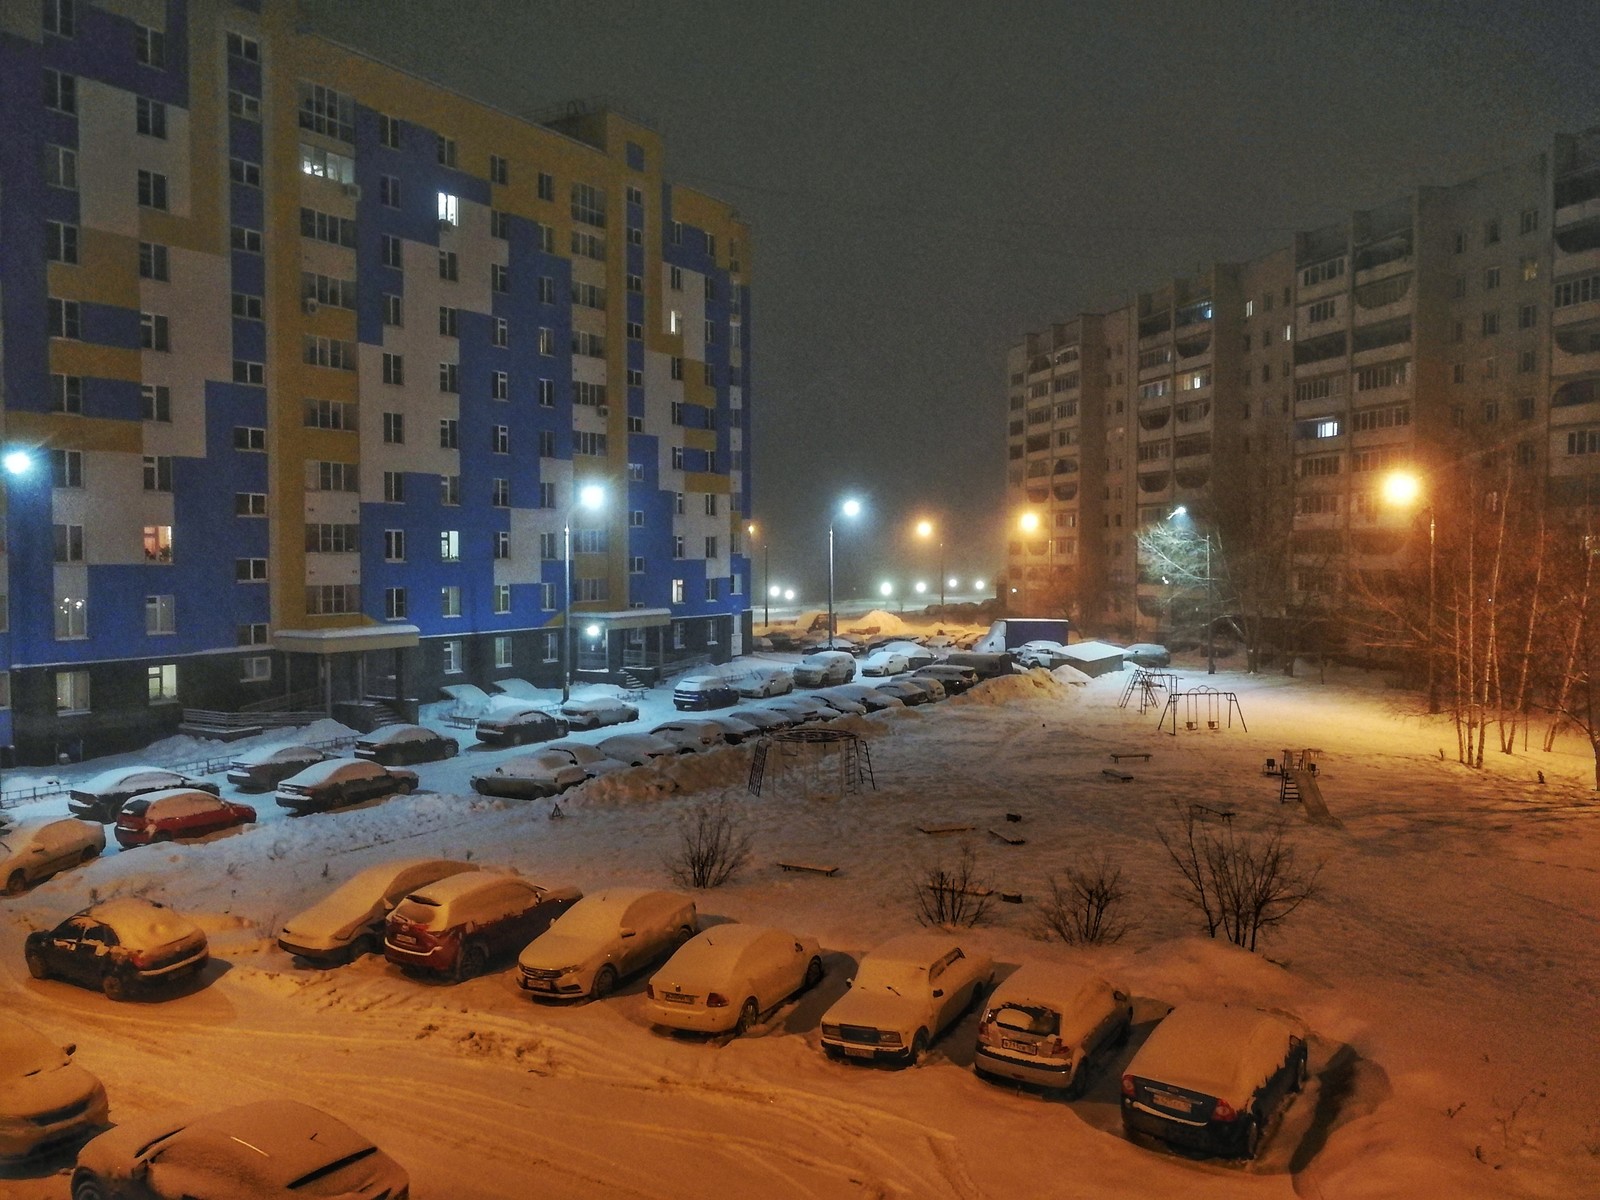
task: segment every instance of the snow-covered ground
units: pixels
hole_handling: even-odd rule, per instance
[[[827,772],[787,776],[754,797],[745,790],[751,752],[735,748],[594,781],[552,806],[475,797],[467,775],[515,752],[477,750],[465,730],[460,758],[419,767],[424,790],[347,811],[291,819],[258,797],[261,823],[201,842],[119,851],[0,904],[0,1005],[50,1036],[79,1044],[77,1060],[105,1080],[114,1119],[290,1095],[330,1110],[373,1137],[411,1171],[414,1197],[955,1197],[1454,1197],[1595,1195],[1600,1177],[1599,818],[1587,745],[1491,758],[1481,773],[1455,764],[1453,730],[1375,675],[1208,677],[1190,663],[1183,682],[1235,690],[1241,711],[1219,729],[1157,733],[1157,713],[1118,708],[1125,674],[1074,685],[1040,672],[998,681],[944,704],[847,721],[868,741],[877,789],[836,798]],[[664,865],[679,821],[698,801],[734,798],[756,838],[753,862],[731,885],[696,896],[703,917],[785,925],[820,938],[830,974],[743,1039],[714,1043],[656,1033],[644,1018],[642,976],[603,1003],[552,1008],[519,994],[510,964],[458,987],[409,979],[376,957],[330,972],[298,968],[273,943],[277,925],[365,865],[399,855],[459,855],[593,890],[613,883],[671,886]],[[819,1051],[817,1023],[866,949],[914,926],[911,880],[921,867],[956,856],[962,836],[929,837],[918,825],[970,824],[980,867],[996,890],[1024,894],[967,935],[1007,970],[1024,960],[1085,961],[1134,993],[1138,1028],[1130,1047],[1072,1104],[990,1085],[971,1073],[975,1018],[965,1017],[921,1068],[900,1071],[828,1062]],[[1280,1009],[1312,1031],[1312,1082],[1250,1165],[1193,1159],[1123,1140],[1117,1110],[1119,1072],[1167,1007],[1193,997]],[[1253,955],[1197,935],[1156,834],[1190,803],[1232,813],[1245,830],[1283,821],[1300,856],[1325,863],[1319,893]],[[21,940],[94,899],[125,893],[166,900],[206,928],[216,960],[199,983],[176,996],[118,1004],[66,983],[28,978]],[[1125,868],[1138,927],[1119,945],[1084,951],[1039,939],[1034,901],[1067,863],[1102,851]],[[1317,746],[1322,796],[1338,825],[1310,823],[1261,772],[1265,758]],[[66,1197],[60,1163],[0,1177],[6,1198]],[[121,761],[184,762],[228,751],[180,740],[74,770],[84,775]],[[1150,751],[1125,784],[1104,776],[1110,750]],[[838,864],[835,877],[779,871],[778,858]],[[659,688],[646,700],[640,730],[668,717],[671,699]],[[1016,847],[988,835],[992,825],[1027,837]]]

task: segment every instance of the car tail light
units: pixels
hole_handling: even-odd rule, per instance
[[[1238,1115],[1237,1111],[1223,1099],[1217,1099],[1212,1114],[1212,1119],[1221,1122],[1230,1122],[1236,1119]]]
[[[1121,1087],[1121,1095],[1132,1098],[1135,1094],[1135,1083],[1133,1075],[1126,1074],[1122,1076]]]
[[[647,983],[646,990],[647,999],[648,998],[653,1000],[657,998],[653,987],[653,983]]]
[[[706,1000],[706,1006],[709,1008],[719,1008],[728,1006],[728,1002],[727,998],[713,991],[708,993]]]

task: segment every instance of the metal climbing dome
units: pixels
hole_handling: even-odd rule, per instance
[[[858,734],[846,730],[805,728],[782,731],[758,742],[751,763],[747,791],[760,797],[764,790],[795,792],[803,798],[828,799],[861,792],[865,788],[876,790],[868,745]]]

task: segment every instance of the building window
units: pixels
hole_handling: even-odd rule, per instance
[[[493,536],[493,559],[498,560],[505,560],[510,558],[510,536],[508,531],[502,530],[496,530]]]
[[[509,344],[509,324],[506,318],[495,317],[492,333],[492,344],[498,348],[507,348]],[[504,375],[504,372],[496,372],[500,375]]]
[[[458,281],[459,275],[459,265],[457,253],[453,251],[440,251],[438,255],[439,271],[439,279],[447,281]]]
[[[550,408],[554,406],[555,400],[555,387],[553,379],[541,378],[538,382],[538,389],[539,403],[541,407]]]
[[[505,478],[492,478],[491,485],[491,506],[499,508],[510,508],[510,481]]]
[[[405,443],[404,414],[397,412],[383,412],[382,417],[382,435],[384,444],[401,445]]]
[[[83,457],[81,451],[75,450],[52,449],[51,454],[52,488],[83,488]]]
[[[398,529],[384,530],[384,555],[385,561],[394,562],[405,562],[405,531]]]
[[[265,582],[267,578],[267,560],[263,558],[240,558],[236,560],[235,574],[236,582]]]
[[[440,482],[440,505],[455,507],[460,505],[460,476],[456,474],[443,474],[439,476]]]
[[[167,352],[171,350],[168,319],[164,314],[140,313],[141,347],[148,350]]]
[[[559,534],[552,532],[541,532],[539,538],[540,559],[544,561],[554,561],[560,557]]]
[[[76,190],[78,186],[77,175],[77,155],[75,150],[55,145],[47,145],[45,149],[45,181],[50,186],[70,190]]]
[[[382,357],[382,379],[385,384],[398,385],[404,385],[404,361],[402,355],[394,353],[385,352]]]
[[[144,558],[147,563],[169,563],[173,560],[172,525],[148,525],[143,528],[142,538]]]
[[[460,220],[459,197],[445,192],[438,192],[437,197],[437,213],[439,222],[453,226],[459,226]]]
[[[439,366],[439,390],[443,393],[459,394],[459,364],[455,363],[441,362]]]
[[[556,599],[556,585],[552,583],[540,583],[541,609],[547,611],[553,611],[557,608]],[[554,659],[554,652],[548,648],[554,645],[554,635],[548,635],[551,639],[547,644],[547,660]]]
[[[680,604],[684,603],[685,590],[685,581],[682,579],[673,579],[671,582],[671,603],[676,604]]]
[[[489,177],[492,183],[503,185],[508,184],[509,174],[508,160],[500,155],[490,153],[489,158]]]
[[[52,411],[63,413],[82,414],[82,387],[83,381],[81,377],[61,374],[51,374]]]
[[[81,311],[79,302],[62,300],[51,298],[48,302],[48,332],[50,337],[76,339],[81,336]]]
[[[139,64],[157,68],[164,68],[166,64],[166,48],[164,32],[141,25],[135,25],[135,48],[136,60]]]
[[[538,350],[541,355],[553,355],[555,351],[555,343],[554,330],[549,327],[538,327]]]
[[[60,640],[77,640],[87,638],[87,600],[81,597],[61,596],[56,599],[55,624],[55,637]]]
[[[401,183],[398,177],[389,175],[381,175],[379,181],[379,199],[382,206],[393,209],[399,209],[401,205]]]
[[[461,597],[461,588],[457,585],[447,585],[440,588],[441,616],[445,618],[458,618],[462,616]],[[450,670],[460,670],[457,666],[446,668]]]
[[[384,501],[388,503],[404,503],[404,487],[405,475],[400,472],[387,471],[383,473]]]
[[[406,589],[402,587],[385,588],[385,618],[391,620],[404,620],[407,615]]]
[[[273,660],[268,656],[250,656],[241,659],[241,672],[240,681],[246,683],[270,681],[272,674],[271,666]]]
[[[241,646],[260,645],[266,645],[269,639],[268,627],[266,623],[255,623],[236,626],[236,644]]]
[[[263,253],[263,243],[261,231],[250,228],[239,226],[232,226],[230,232],[230,240],[232,249],[247,253],[258,254]]]
[[[231,303],[233,316],[240,319],[258,321],[264,320],[264,312],[263,297],[237,292],[232,294]]]
[[[235,515],[241,517],[267,517],[267,497],[265,493],[250,493],[243,492],[235,494]]]
[[[537,192],[539,200],[548,201],[555,201],[555,181],[553,175],[545,172],[539,172],[537,179]]]
[[[145,597],[146,634],[150,635],[171,634],[175,633],[175,597],[171,595],[157,595]]]
[[[492,427],[491,436],[491,452],[497,454],[509,454],[509,427],[504,425],[497,425]]]
[[[85,712],[90,711],[90,679],[88,670],[59,671],[55,673],[56,709],[58,713]]]
[[[1493,218],[1484,222],[1483,231],[1483,244],[1487,246],[1499,243],[1501,236],[1499,218]]]
[[[504,371],[493,371],[491,375],[491,400],[507,400],[509,396],[509,382],[508,373]]]
[[[493,641],[494,663],[495,669],[504,669],[513,666],[512,647],[512,638],[508,635],[497,635]],[[498,588],[496,598],[497,612],[509,612],[509,585],[500,585],[505,588],[506,596],[506,607],[502,608],[498,607],[500,599]]]
[[[161,102],[140,96],[136,98],[136,129],[138,134],[164,140],[167,136],[167,117],[166,106]]]
[[[173,458],[169,456],[143,456],[143,486],[145,491],[162,492],[171,492],[173,484]]]
[[[644,574],[646,569],[646,559],[642,556],[634,556],[629,558],[629,574]]]
[[[299,85],[299,126],[347,143],[355,143],[354,126],[355,104],[352,97],[322,85],[301,81]]]
[[[398,269],[402,268],[402,246],[401,239],[395,235],[381,234],[380,239],[381,257],[383,265],[390,268]]]
[[[50,261],[74,264],[79,263],[79,229],[77,225],[53,221],[46,221],[46,257]],[[141,273],[143,276],[143,250],[147,243],[141,243]]]
[[[440,448],[450,450],[459,449],[459,421],[454,418],[441,418],[439,426],[440,440]]]
[[[54,561],[58,563],[75,563],[84,561],[84,529],[83,525],[55,524],[53,527]]]
[[[228,98],[230,115],[253,122],[261,122],[260,99],[238,90],[230,90]]]
[[[165,174],[140,169],[137,173],[137,197],[139,206],[165,212],[168,208],[168,180]]]

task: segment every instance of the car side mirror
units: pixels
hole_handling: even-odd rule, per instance
[[[75,1054],[77,1047],[76,1043],[69,1043],[62,1046],[61,1048],[64,1054],[69,1057]]]
[[[931,995],[935,998],[940,998],[945,994],[943,988],[934,988]]]

